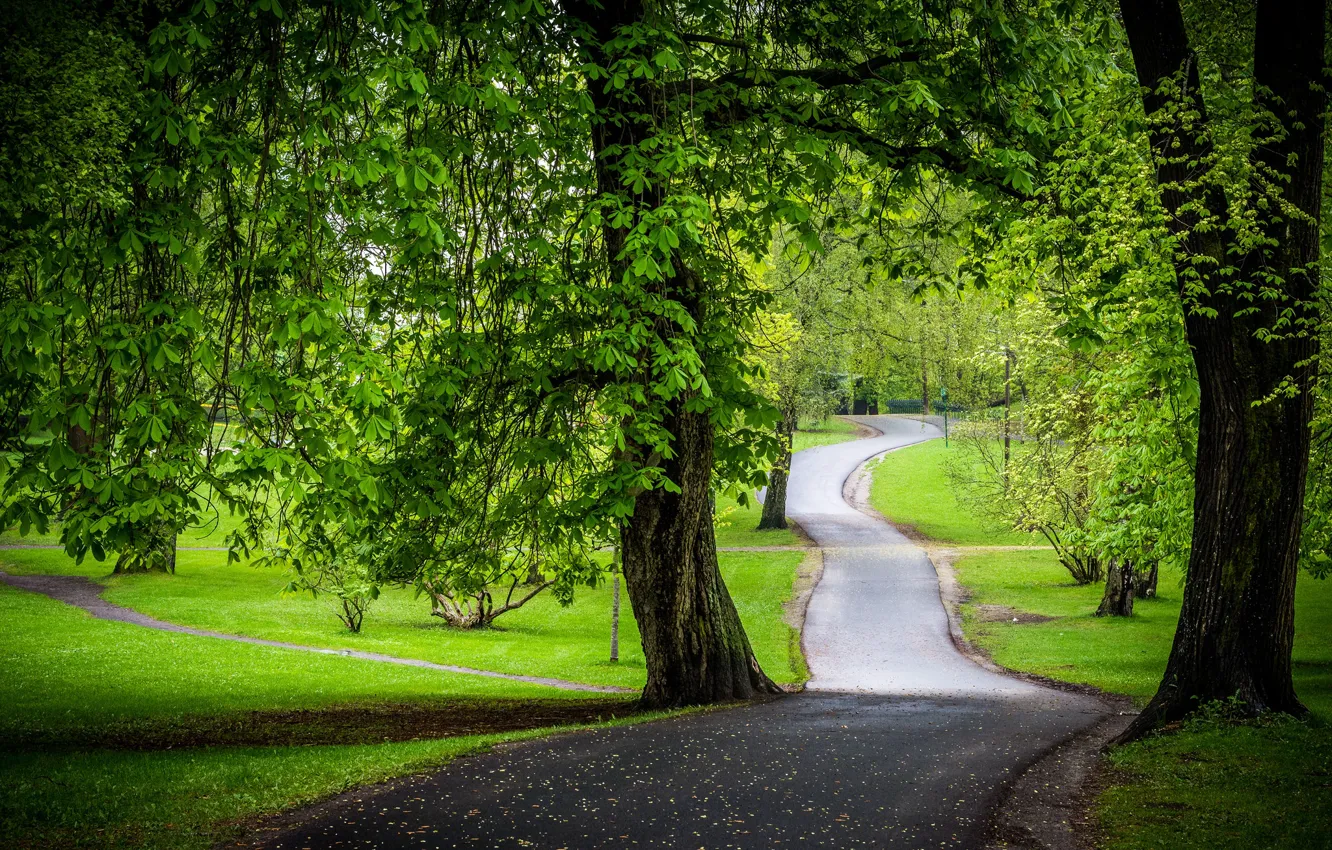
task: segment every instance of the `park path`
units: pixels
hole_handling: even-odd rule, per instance
[[[813,677],[806,692],[759,704],[631,726],[554,736],[454,762],[436,773],[347,794],[294,825],[246,842],[246,846],[272,848],[446,848],[455,847],[618,848],[780,848],[784,846],[930,848],[983,847],[988,818],[1008,784],[1045,751],[1098,723],[1108,706],[1088,696],[1045,688],[983,670],[953,649],[935,577],[923,552],[882,521],[853,510],[842,498],[842,485],[868,458],[935,435],[915,421],[881,417],[860,417],[882,436],[803,451],[795,458],[788,497],[791,513],[825,551],[825,572],[810,602],[804,640]]]
[[[98,619],[127,623],[146,628],[200,637],[391,664],[537,684],[565,690],[601,693],[633,693],[632,689],[573,682],[554,678],[503,673],[364,651],[326,648],[204,630],[156,619],[130,608],[106,601],[100,596],[106,587],[81,576],[43,575],[13,575],[0,570],[0,582],[23,590],[38,593],[85,610]]]
[[[859,416],[850,418],[879,432],[878,437],[806,450],[794,456],[787,512],[824,551],[824,573],[808,608],[804,631],[804,647],[811,672],[810,690],[929,696],[1017,696],[1044,692],[1044,688],[981,668],[956,650],[950,635],[948,619],[940,597],[937,573],[925,551],[880,518],[863,513],[847,501],[848,482],[867,458],[943,435],[936,427],[912,419],[884,416]]]

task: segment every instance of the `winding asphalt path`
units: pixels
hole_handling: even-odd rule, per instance
[[[269,848],[621,848],[753,848],[809,847],[980,848],[988,814],[1009,781],[1048,748],[1099,721],[1107,708],[1089,697],[1044,688],[985,671],[954,651],[934,572],[925,554],[886,524],[853,510],[842,498],[842,484],[867,458],[938,434],[910,420],[866,416],[862,421],[884,432],[879,437],[803,451],[795,459],[788,498],[789,512],[825,550],[825,572],[809,606],[804,640],[813,677],[807,692],[771,702],[635,726],[560,735],[457,761],[435,774],[345,796],[300,825],[259,842]]]

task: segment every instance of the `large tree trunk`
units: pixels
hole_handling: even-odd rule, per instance
[[[796,423],[796,412],[788,409],[783,411],[782,417],[777,426],[777,434],[782,446],[782,455],[769,473],[769,480],[762,507],[762,513],[758,529],[764,530],[787,529],[785,510],[787,490],[792,454],[792,441]]]
[[[1177,0],[1120,0],[1147,113],[1162,116],[1170,106],[1159,86],[1183,71],[1185,110],[1199,117],[1191,128],[1153,124],[1151,135],[1164,206],[1181,246],[1175,264],[1180,285],[1206,289],[1185,294],[1186,328],[1201,385],[1200,418],[1192,548],[1180,620],[1162,684],[1156,696],[1120,740],[1130,740],[1211,700],[1237,697],[1251,711],[1303,712],[1291,680],[1294,600],[1311,412],[1312,359],[1316,353],[1316,286],[1322,182],[1324,94],[1312,86],[1322,75],[1326,3],[1307,1],[1258,5],[1255,41],[1255,80],[1281,104],[1267,103],[1285,130],[1285,138],[1259,148],[1260,165],[1290,179],[1280,184],[1283,200],[1299,212],[1283,221],[1271,210],[1264,225],[1273,247],[1256,250],[1235,273],[1220,272],[1238,261],[1231,253],[1238,241],[1225,230],[1226,198],[1191,171],[1208,153],[1200,134],[1208,121],[1198,82],[1198,72]],[[1240,283],[1272,281],[1283,297],[1251,299]],[[1282,310],[1291,310],[1293,337],[1264,338]],[[1272,395],[1287,377],[1293,381],[1293,393]],[[1197,209],[1206,210],[1215,221],[1200,229]]]
[[[713,427],[706,413],[680,412],[669,425],[674,438],[675,457],[666,464],[666,475],[680,486],[679,494],[656,488],[638,496],[632,517],[622,531],[623,568],[631,605],[640,630],[648,677],[642,699],[647,706],[664,707],[747,699],[759,694],[780,692],[758,665],[719,570],[714,534],[710,483],[713,454]]]

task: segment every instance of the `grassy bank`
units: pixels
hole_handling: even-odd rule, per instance
[[[957,498],[947,473],[949,464],[961,463],[966,457],[963,447],[955,441],[946,446],[943,440],[936,439],[906,447],[886,455],[872,466],[871,503],[875,509],[895,522],[911,526],[928,538],[942,542],[964,545],[1042,545],[1046,542],[1038,535],[1015,532],[998,527],[975,516]]]
[[[1100,796],[1097,811],[1109,850],[1187,850],[1332,847],[1332,606],[1332,584],[1302,574],[1296,590],[1295,688],[1313,713],[1307,721],[1266,718],[1256,722],[1234,722],[1216,707],[1171,732],[1116,750],[1107,759],[1110,783]],[[1103,589],[1098,585],[1076,587],[1050,551],[998,551],[968,555],[956,563],[959,580],[973,595],[963,607],[963,627],[968,637],[1008,668],[1124,694],[1143,704],[1157,689],[1170,648],[1183,594],[1180,575],[1167,572],[1160,576],[1157,599],[1138,601],[1132,619],[1092,617]],[[936,441],[889,454],[875,472],[874,505],[892,519],[910,523],[937,540],[976,546],[1029,542],[987,528],[951,497],[943,467],[953,450]]]

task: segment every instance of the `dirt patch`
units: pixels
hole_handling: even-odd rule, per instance
[[[143,750],[229,746],[244,747],[373,744],[582,725],[641,714],[637,701],[622,698],[586,700],[473,700],[426,703],[348,704],[315,709],[251,711],[217,716],[188,716],[163,721],[45,733],[0,741],[0,749],[16,750],[61,748]]]
[[[987,827],[986,850],[1001,850],[1005,848],[1040,848],[1044,850],[1075,850],[1100,846],[1099,828],[1094,815],[1095,802],[1108,783],[1107,770],[1100,751],[1104,744],[1127,727],[1133,716],[1133,712],[1121,712],[1108,717],[1086,731],[1069,739],[1047,752],[1019,777],[993,812]]]
[[[974,605],[971,610],[976,618],[983,622],[1007,622],[1021,624],[1025,624],[1049,622],[1058,618],[1018,610],[1007,606],[987,604]]]

